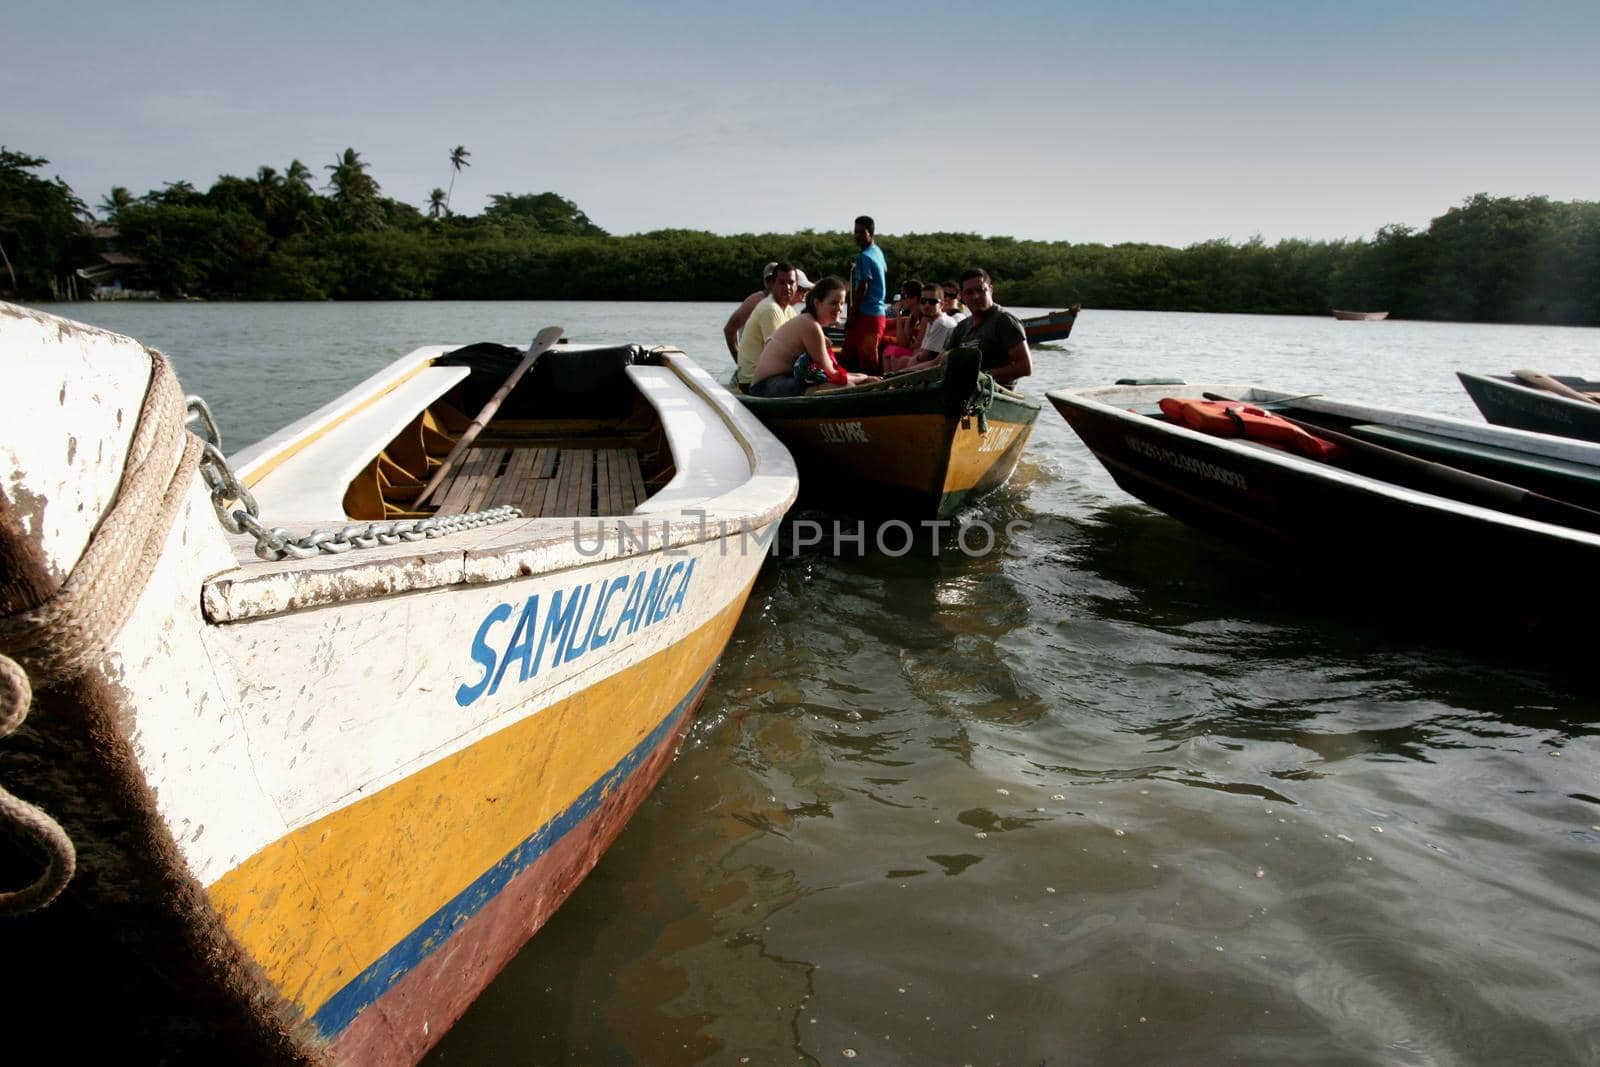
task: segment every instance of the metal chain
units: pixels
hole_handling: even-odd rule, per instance
[[[222,527],[233,533],[248,533],[256,538],[255,554],[263,560],[304,559],[323,553],[331,554],[440,537],[521,517],[521,510],[507,505],[470,513],[405,520],[351,523],[337,529],[317,529],[297,539],[286,528],[270,528],[260,521],[256,501],[235,475],[221,451],[221,435],[205,401],[195,395],[187,398],[187,423],[199,422],[204,451],[199,469],[210,490],[212,503]]]
[[[200,472],[210,490],[212,504],[220,522],[231,533],[243,533],[246,528],[236,516],[245,514],[254,519],[259,514],[256,501],[234,474],[221,450],[221,435],[207,404],[199,396],[187,396],[185,424],[200,423],[197,433],[204,445],[204,453],[200,462]],[[235,500],[243,506],[243,513],[230,506]]]

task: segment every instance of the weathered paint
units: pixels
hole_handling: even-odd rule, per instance
[[[80,556],[102,514],[115,495],[151,368],[149,350],[128,338],[13,305],[0,303],[0,324],[5,390],[4,422],[0,426],[0,491],[11,501],[25,532],[36,540],[55,579],[63,579]]]
[[[948,517],[969,500],[1001,485],[1012,473],[1040,407],[1038,402],[999,387],[988,397],[983,432],[977,413],[967,414],[968,406],[982,395],[978,352],[969,349],[950,352],[939,366],[871,386],[778,399],[741,396],[741,400],[791,450],[801,474],[801,493],[820,503],[839,503],[873,513],[917,517]]]
[[[243,944],[290,997],[313,1013],[506,857],[524,847],[530,833],[553,822],[640,743],[715,659],[742,605],[743,589],[707,622],[649,659],[569,691],[565,697],[387,783],[365,788],[333,810],[268,843],[210,887],[212,896]],[[412,718],[392,706],[387,709],[397,732]]]
[[[937,413],[913,413],[848,419],[849,430],[832,429],[826,420],[768,420],[772,430],[794,452],[801,475],[803,494],[819,499],[855,499],[931,517],[948,517],[966,502],[1003,484],[1014,470],[1031,431],[1033,418],[1012,422],[989,417],[986,432],[979,431],[975,417],[959,418]],[[1000,442],[996,448],[985,448],[986,443]],[[1023,409],[1030,416],[1038,409]]]
[[[739,598],[762,560],[757,548],[715,540],[492,584],[457,586],[284,614],[205,630],[204,639],[213,666],[238,665],[226,728],[247,738],[252,757],[249,778],[277,816],[272,820],[222,820],[188,849],[189,861],[207,884],[295,829],[475,744],[482,739],[681,643]],[[479,684],[484,668],[472,651],[485,619],[500,608],[505,618],[485,635],[495,646],[496,670],[529,598],[538,598],[540,609],[576,590],[652,574],[693,561],[696,567],[684,601],[670,616],[594,648],[592,635],[582,652],[553,665],[554,640],[537,675],[523,681],[520,663],[501,677],[499,686],[462,705],[456,697],[461,687]],[[147,741],[175,754],[191,751],[194,735],[180,728]],[[624,604],[607,604],[607,626],[615,628]],[[564,651],[573,653],[587,635],[587,622]],[[167,775],[158,767],[151,771],[164,786]]]
[[[330,1003],[381,1004],[385,1017],[421,1019],[436,1038],[588,867],[670,757],[671,747],[742,606],[763,554],[734,535],[742,523],[768,529],[794,497],[794,468],[775,440],[699,369],[680,356],[666,363],[733,432],[752,469],[749,480],[703,502],[709,522],[677,510],[652,516],[660,532],[647,543],[585,552],[568,530],[520,522],[328,561],[264,565],[223,534],[198,479],[124,630],[96,671],[114,690],[121,729],[184,874],[204,884],[233,940],[308,1017]],[[96,509],[110,500],[149,372],[148,354],[130,341],[20,309],[0,307],[0,355],[17,387],[0,396],[0,471],[9,499]],[[560,662],[522,679],[520,668],[465,707],[454,694],[475,677],[474,638],[491,612],[622,579],[677,566],[673,601],[646,625],[604,642],[569,638]],[[27,424],[24,410],[44,396],[70,398],[82,380],[105,381],[69,427],[54,417]],[[64,533],[35,522],[24,535],[49,546],[54,567],[68,571],[95,521],[92,515]],[[518,905],[495,903],[506,892],[547,902],[536,921],[511,921]],[[445,930],[472,931],[478,951],[436,950]],[[377,1012],[334,1008],[320,1022],[374,1020]],[[424,1046],[396,1036],[390,1050],[413,1060]],[[407,944],[403,979],[380,960]],[[29,425],[45,446],[12,438],[17,425]],[[92,857],[117,842],[85,842]],[[346,1002],[335,998],[365,974]]]
[[[355,1063],[408,1062],[417,1058],[442,1034],[441,1019],[457,1017],[571,893],[598,860],[667,769],[709,681],[709,674],[685,703],[664,721],[657,746],[565,832],[471,917],[456,927],[446,943],[414,964],[371,1007],[357,1015],[332,1044],[336,1060]]]

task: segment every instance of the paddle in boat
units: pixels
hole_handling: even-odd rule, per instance
[[[1030,345],[1063,341],[1069,337],[1076,319],[1081,309],[1081,305],[1075,305],[1067,309],[1049,312],[1043,315],[1024,318],[1020,319]]]
[[[980,356],[976,348],[950,350],[935,366],[892,376],[876,383],[785,398],[762,398],[739,393],[739,399],[792,453],[800,473],[802,501],[870,515],[905,519],[948,518],[977,498],[1001,486],[1014,472],[1041,406],[1039,402],[997,384],[979,368]]]
[[[1507,376],[1488,376],[1457,372],[1457,376],[1486,420],[1497,425],[1600,442],[1600,382],[1574,376],[1550,375],[1536,370],[1520,369]]]
[[[100,1025],[99,1004],[135,998],[172,1016],[145,1029],[153,1041],[195,1034],[219,1061],[406,1063],[417,1062],[589,871],[672,760],[765,556],[760,545],[793,500],[798,481],[785,449],[710,376],[676,349],[560,345],[549,329],[526,351],[494,345],[422,347],[261,443],[225,460],[198,404],[186,404],[166,358],[126,337],[3,303],[0,310],[0,722],[11,735],[0,741],[0,815],[26,847],[0,852],[0,872],[11,937],[70,918],[73,960],[29,974],[33,992]],[[208,442],[184,428],[192,413]]]
[[[1460,420],[1241,385],[1176,385],[1168,383],[1085,388],[1049,392],[1047,397],[1125,491],[1183,520],[1249,539],[1314,551],[1324,560],[1381,560],[1386,567],[1448,579],[1471,573],[1475,592],[1500,584],[1508,595],[1525,596],[1528,584],[1508,568],[1485,567],[1485,561],[1537,560],[1555,574],[1592,576],[1600,559],[1600,446]]]

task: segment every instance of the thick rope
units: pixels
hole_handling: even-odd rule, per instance
[[[0,821],[7,821],[24,836],[31,839],[47,854],[47,869],[29,886],[15,891],[0,891],[0,915],[12,916],[22,915],[47,905],[65,888],[75,872],[76,854],[71,840],[58,823],[42,810],[22,800],[0,787]],[[31,689],[26,674],[18,663],[0,653],[0,740],[13,733],[25,720],[31,699]]]
[[[0,649],[24,666],[38,683],[61,681],[100,661],[124,625],[157,562],[197,470],[203,445],[184,429],[185,401],[167,359],[153,352],[152,376],[130,445],[120,491],[67,579],[53,596],[35,609],[0,619]]]
[[[977,414],[978,428],[980,435],[988,431],[988,413],[996,394],[996,383],[989,374],[980,374],[978,378],[973,396],[969,398],[966,410],[967,414]]]
[[[184,430],[185,402],[169,362],[154,352],[151,378],[130,444],[119,491],[69,576],[53,595],[35,609],[0,618],[0,739],[22,725],[31,701],[30,673],[44,684],[71,678],[103,658],[131,613],[157,563],[194,478],[202,452],[201,442]],[[0,894],[0,914],[20,914],[47,905],[66,885],[75,870],[75,849],[60,825],[41,810],[0,788],[0,819],[40,845],[48,855],[48,868],[30,887]]]

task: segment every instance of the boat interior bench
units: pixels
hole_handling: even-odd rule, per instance
[[[437,492],[438,515],[458,514],[506,505],[517,507],[525,517],[580,517],[630,514],[647,494],[636,449],[489,445],[471,447]]]
[[[667,366],[627,365],[624,371],[634,387],[654,411],[671,456],[670,478],[646,483],[638,449],[624,446],[614,434],[588,447],[570,438],[557,444],[503,437],[477,443],[449,474],[438,492],[438,514],[464,513],[504,505],[516,506],[526,517],[589,517],[671,509],[720,495],[741,485],[750,476],[750,459],[731,430],[695,391]]]

